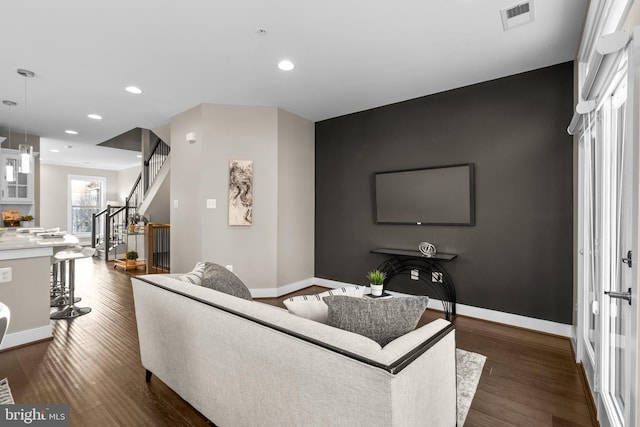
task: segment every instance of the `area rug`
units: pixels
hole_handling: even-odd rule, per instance
[[[457,369],[457,427],[463,426],[473,399],[487,357],[480,354],[474,353],[459,349],[456,349]]]
[[[15,403],[12,396],[10,388],[8,382],[7,378],[0,380],[0,404],[4,405],[7,404],[13,404]]]

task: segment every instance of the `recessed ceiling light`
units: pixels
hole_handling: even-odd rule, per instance
[[[65,133],[73,135],[77,135],[78,133],[77,131],[73,130],[65,130]]]
[[[131,93],[134,94],[141,94],[143,91],[139,88],[135,86],[127,86],[125,89],[126,91]]]
[[[139,154],[135,157],[140,158],[142,158],[142,156],[143,155]]]
[[[278,63],[278,68],[281,70],[286,71],[290,71],[294,69],[296,67],[295,66],[291,61],[287,60],[283,60]]]
[[[88,117],[95,120],[102,120],[102,116],[98,115],[99,114],[95,114],[91,113],[93,114],[88,114],[88,116],[86,117]]]
[[[58,153],[61,151],[57,149],[50,149],[50,152],[57,153]]]

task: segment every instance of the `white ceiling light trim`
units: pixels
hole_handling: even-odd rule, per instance
[[[139,87],[135,86],[128,86],[124,89],[128,92],[134,94],[141,94],[144,92]]]
[[[278,63],[278,68],[281,70],[286,71],[290,71],[294,69],[295,67],[295,65],[289,60],[283,60]]]
[[[65,133],[72,135],[77,135],[78,133],[77,131],[73,130],[68,129],[70,130],[65,130]]]
[[[97,114],[91,113],[92,114],[88,114],[87,117],[94,120],[101,120],[103,119],[102,116],[101,116]]]

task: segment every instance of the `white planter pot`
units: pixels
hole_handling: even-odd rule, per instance
[[[383,292],[383,285],[371,284],[370,283],[371,293],[374,296],[381,296]]]

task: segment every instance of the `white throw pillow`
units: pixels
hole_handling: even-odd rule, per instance
[[[201,286],[203,282],[204,278],[204,272],[206,264],[205,262],[198,262],[192,271],[184,275],[179,276],[179,279],[183,281]]]
[[[322,299],[327,296],[338,295],[357,297],[362,297],[365,289],[365,286],[351,286],[328,290],[319,294],[309,295],[305,295],[290,297],[283,301],[289,312],[292,314],[322,323],[327,323],[328,315],[328,306]]]

